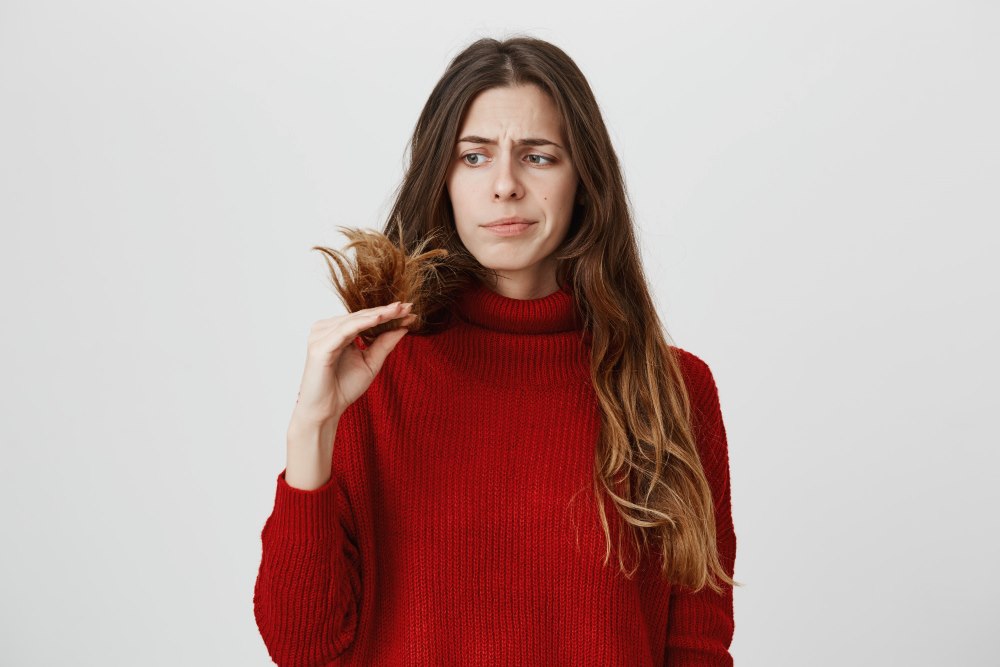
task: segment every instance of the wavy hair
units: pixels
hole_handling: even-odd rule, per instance
[[[451,301],[466,282],[496,277],[496,272],[480,265],[459,240],[445,182],[465,110],[477,94],[489,88],[534,84],[549,94],[561,114],[583,196],[578,199],[565,240],[556,251],[558,284],[572,291],[589,345],[591,377],[602,415],[601,432],[596,451],[593,488],[606,541],[605,566],[613,543],[601,493],[611,500],[627,531],[618,531],[618,564],[628,578],[638,567],[627,568],[620,538],[626,533],[634,550],[657,548],[662,557],[661,574],[672,583],[724,592],[716,580],[738,586],[719,561],[713,496],[699,457],[692,421],[692,406],[677,356],[669,343],[647,287],[620,165],[594,95],[584,75],[569,56],[551,43],[525,35],[501,40],[480,38],[454,57],[426,101],[409,141],[409,163],[382,233],[345,229],[356,258],[352,265],[345,252],[322,247],[334,283],[349,312],[398,300],[411,301],[420,319],[408,327],[415,333],[430,333],[448,324]],[[398,320],[365,332],[363,339],[368,344],[380,331],[400,325]]]

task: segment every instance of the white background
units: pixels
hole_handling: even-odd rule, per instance
[[[476,37],[527,33],[563,47],[589,77],[623,162],[650,281],[673,341],[707,360],[716,375],[729,437],[734,518],[738,537],[735,660],[741,666],[996,665],[998,572],[998,274],[998,5],[986,1],[549,3],[422,3],[246,2],[36,2],[0,1],[0,286],[3,306],[0,621],[4,665],[270,665],[251,612],[262,527],[271,507],[312,321],[344,312],[314,245],[343,245],[335,225],[379,227],[402,173],[406,141],[426,97],[451,58]]]

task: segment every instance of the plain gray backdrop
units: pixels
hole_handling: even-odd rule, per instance
[[[271,509],[312,322],[344,312],[314,245],[344,245],[336,225],[379,227],[402,174],[406,141],[427,95],[451,58],[477,37],[527,34],[552,41],[577,61],[597,95],[625,171],[650,283],[672,341],[704,358],[715,372],[729,438],[737,553],[733,656],[744,667],[872,665],[996,665],[998,527],[998,273],[998,5],[970,0],[842,2],[445,3],[223,2],[0,2],[0,217],[2,221],[3,387],[0,583],[1,662],[6,665],[270,665],[251,612],[262,526]]]

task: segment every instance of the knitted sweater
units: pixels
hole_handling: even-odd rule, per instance
[[[331,480],[316,490],[295,489],[278,473],[274,507],[261,532],[262,556],[253,598],[256,623],[271,658],[280,666],[333,665],[725,666],[733,663],[729,650],[734,630],[732,587],[721,596],[707,588],[696,594],[662,581],[656,561],[647,556],[631,580],[618,570],[618,516],[610,500],[605,505],[613,539],[611,558],[603,565],[606,545],[592,488],[600,415],[571,293],[562,290],[538,299],[516,300],[477,284],[458,296],[454,325],[434,335],[406,334],[392,351],[368,390],[342,414],[336,431]],[[677,348],[691,395],[699,450],[714,495],[720,556],[732,577],[737,543],[731,517],[727,443],[716,386],[710,368],[697,356]]]

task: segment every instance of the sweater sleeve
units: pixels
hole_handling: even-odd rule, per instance
[[[670,600],[667,640],[667,653],[665,663],[668,667],[732,667],[733,659],[729,651],[734,632],[733,586],[725,586],[721,595],[707,588],[697,593],[679,586],[674,587]],[[690,374],[687,380],[691,394],[696,436],[703,466],[714,497],[718,547],[721,564],[731,579],[734,575],[736,540],[731,512],[730,481],[727,436],[722,418],[718,393],[713,375],[705,362],[689,353]]]
[[[361,595],[360,564],[355,525],[340,464],[360,436],[353,406],[341,416],[335,437],[334,462],[331,478],[322,486],[313,490],[296,489],[286,482],[284,469],[278,476],[273,510],[261,532],[262,554],[253,596],[254,613],[260,634],[273,661],[283,667],[330,665],[351,645],[357,625]]]

